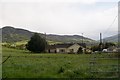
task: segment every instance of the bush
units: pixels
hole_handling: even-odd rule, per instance
[[[82,54],[83,52],[82,48],[80,47],[77,52],[78,54]]]
[[[40,37],[38,33],[35,33],[31,38],[31,40],[27,43],[26,47],[29,51],[39,53],[40,52],[44,52],[47,44],[46,40],[41,37]]]

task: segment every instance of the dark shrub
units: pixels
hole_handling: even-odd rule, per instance
[[[35,33],[31,38],[31,39],[26,46],[26,47],[29,51],[39,53],[40,52],[44,52],[47,44],[46,40],[41,37],[40,37],[38,33]]]

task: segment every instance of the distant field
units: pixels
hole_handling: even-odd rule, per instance
[[[3,69],[2,74],[3,72],[3,78],[117,78],[118,76],[118,59],[115,58],[111,56],[111,54],[74,54],[57,54],[51,53],[53,54],[43,53],[39,54],[35,53],[32,53],[28,51],[22,50],[12,49],[3,47],[3,52],[2,57],[3,55],[3,61],[10,55],[12,56],[4,63],[3,64]]]
[[[28,43],[28,40],[25,40],[23,41],[13,42],[11,43],[7,43],[5,42],[1,44],[4,45],[11,44],[9,45],[15,44],[17,46],[24,45]],[[47,40],[47,43],[50,45],[62,43],[63,42],[59,42]]]

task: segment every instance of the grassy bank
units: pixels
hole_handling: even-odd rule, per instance
[[[3,55],[3,60],[4,62],[9,55],[11,57],[4,63],[3,64],[3,78],[93,78],[112,78],[110,77],[114,78],[118,77],[118,72],[117,74],[118,68],[118,59],[110,57],[110,54],[59,54],[49,53],[51,54],[45,53],[39,53],[41,54],[36,53],[32,53],[28,51],[24,50],[20,50],[7,48],[3,47],[3,52],[2,57]]]

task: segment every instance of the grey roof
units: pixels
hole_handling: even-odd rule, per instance
[[[67,48],[75,44],[76,43],[64,43],[62,44],[49,45],[47,48],[47,49],[51,49],[62,48]],[[78,43],[77,44],[81,46],[86,47],[86,44]]]

